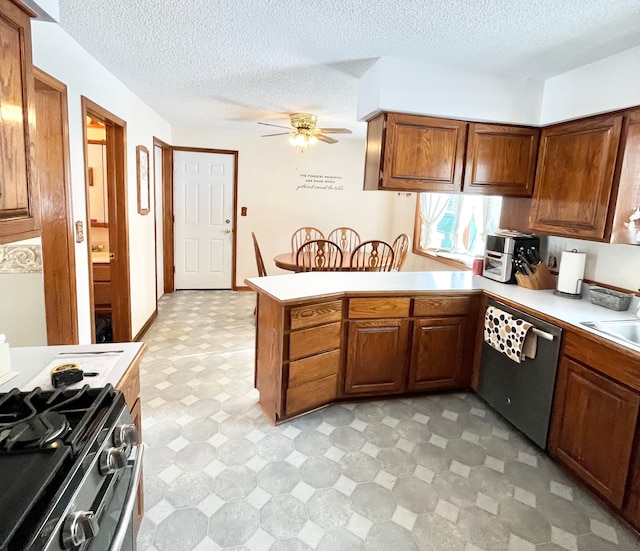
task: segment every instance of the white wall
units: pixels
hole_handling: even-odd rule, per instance
[[[5,334],[10,346],[41,346],[47,344],[46,321],[44,297],[44,284],[41,251],[41,239],[38,237],[0,246],[0,334]],[[32,252],[26,249],[32,249],[37,252],[34,257]],[[20,251],[24,245],[26,250]]]
[[[454,68],[382,57],[363,76],[359,81],[358,120],[364,120],[377,111],[395,111],[456,118],[520,124],[538,124],[544,83],[537,80]]]
[[[153,135],[171,144],[171,128],[169,124],[135,95],[90,55],[73,39],[55,23],[33,21],[32,26],[34,65],[66,84],[68,88],[70,156],[70,167],[72,190],[72,205],[74,219],[87,223],[86,216],[81,106],[80,96],[84,95],[126,122],[127,166],[127,199],[129,230],[129,260],[131,283],[132,331],[134,336],[152,315],[156,307],[155,284],[156,271],[155,266],[154,211],[144,217],[137,213],[136,166],[135,145],[145,145],[149,151],[153,151]],[[81,343],[90,342],[91,326],[89,310],[88,259],[86,243],[79,243],[75,247],[77,273],[79,334]]]
[[[640,46],[622,52],[549,79],[545,81],[540,123],[544,125],[556,122],[638,105],[640,104]]]
[[[350,226],[359,232],[363,240],[378,238],[389,240],[395,238],[392,227],[392,198],[385,192],[363,191],[365,140],[340,138],[340,142],[332,145],[321,143],[301,154],[287,142],[287,136],[262,138],[263,130],[256,125],[255,133],[216,132],[210,129],[173,128],[173,145],[178,146],[234,150],[239,151],[237,234],[237,263],[236,284],[243,287],[245,278],[257,276],[257,271],[251,236],[252,231],[256,233],[268,274],[288,273],[275,267],[272,258],[279,253],[291,251],[290,239],[293,231],[302,226],[315,226],[327,234],[336,226]],[[301,174],[311,174],[340,177],[334,187],[343,186],[342,190],[298,188],[306,182]],[[248,217],[238,216],[242,206],[247,207]]]

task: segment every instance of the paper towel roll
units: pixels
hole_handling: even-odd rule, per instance
[[[579,252],[575,249],[571,251],[562,251],[557,284],[557,290],[564,293],[573,294],[580,294],[585,267],[586,253]]]

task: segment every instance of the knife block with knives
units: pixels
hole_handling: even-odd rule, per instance
[[[550,272],[545,262],[542,261],[529,267],[530,275],[516,272],[515,277],[518,285],[530,289],[556,289],[556,282],[554,277]]]

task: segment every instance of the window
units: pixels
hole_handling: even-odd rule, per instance
[[[502,197],[496,196],[454,194],[420,193],[415,223],[419,229],[418,248],[436,255],[455,259],[470,265],[474,256],[484,254],[485,235],[494,232],[499,226]]]

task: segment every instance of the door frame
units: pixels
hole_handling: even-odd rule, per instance
[[[234,155],[233,205],[232,256],[231,290],[237,290],[236,277],[237,218],[238,163],[238,150],[229,150],[173,146],[171,150],[171,178],[163,180],[163,246],[164,258],[165,292],[169,293],[175,290],[174,276],[175,270],[174,245],[174,215],[173,190],[174,186],[173,175],[173,152],[177,151]]]
[[[154,136],[153,140],[154,152],[154,171],[155,169],[155,147],[160,147],[162,150],[162,180],[160,189],[162,196],[162,209],[159,213],[156,206],[157,181],[154,179],[156,186],[154,186],[154,215],[156,219],[160,216],[162,220],[163,277],[163,293],[172,293],[174,289],[173,284],[173,268],[174,264],[173,251],[173,246],[168,247],[167,243],[173,244],[173,204],[172,200],[173,178],[173,151],[170,145],[159,139]],[[157,295],[157,257],[156,259],[156,297]],[[166,257],[170,254],[170,258]]]
[[[39,91],[54,95],[52,99],[47,98],[47,109],[54,101],[58,110],[59,121],[54,121],[56,134],[49,133],[46,138],[45,151],[40,150],[36,158],[36,171],[41,160],[47,160],[50,155],[58,160],[62,179],[53,183],[51,178],[39,178],[39,194],[41,222],[41,235],[47,339],[48,345],[75,344],[79,343],[74,227],[71,195],[68,102],[67,86],[39,68],[33,66],[34,88],[36,96]],[[52,141],[60,139],[60,151],[53,151],[50,145],[57,145]],[[53,206],[57,216],[48,216],[49,206]],[[42,146],[37,131],[41,125],[37,125],[35,135],[38,145]]]
[[[90,243],[89,180],[87,141],[87,117],[92,116],[104,122],[106,126],[107,185],[109,202],[108,208],[109,216],[109,239],[110,253],[115,253],[115,258],[110,261],[112,320],[114,342],[130,342],[132,338],[129,256],[127,201],[126,140],[126,122],[84,96],[81,96],[81,107],[85,177],[86,241],[88,260],[87,264],[89,280],[91,328],[92,342],[95,342],[95,319],[92,264]]]

